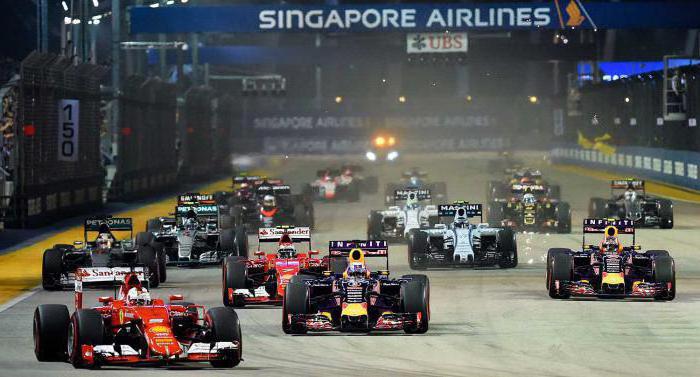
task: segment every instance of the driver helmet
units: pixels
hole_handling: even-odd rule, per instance
[[[346,176],[352,176],[353,174],[353,173],[352,169],[348,168],[347,168],[343,171],[343,175]]]
[[[367,269],[363,262],[352,262],[348,265],[347,272],[347,277],[354,277],[358,278],[362,277],[366,277],[367,273]]]
[[[601,245],[601,251],[604,253],[618,253],[622,250],[622,246],[620,243],[618,238],[614,236],[607,236]]]
[[[130,305],[151,305],[152,301],[150,294],[145,288],[132,287],[129,291],[127,295],[127,300]]]
[[[296,256],[296,250],[293,243],[289,242],[291,243],[281,243],[278,249],[278,254],[279,258],[283,258],[286,259],[291,258],[295,258]]]
[[[536,204],[536,200],[534,195],[531,193],[525,193],[522,200],[525,205],[532,205]]]
[[[275,207],[276,205],[276,200],[274,196],[270,195],[265,195],[263,198],[262,205],[265,207]]]
[[[407,199],[405,204],[407,209],[415,209],[419,206],[417,193],[413,192],[409,192]]]
[[[466,208],[462,207],[461,207],[457,209],[454,220],[454,226],[457,228],[464,228],[468,226],[468,218]]]
[[[412,175],[409,179],[409,181],[410,185],[414,186],[418,186],[420,183],[419,177],[415,175]]]
[[[635,191],[632,189],[628,188],[626,192],[625,190],[624,197],[624,199],[629,201],[633,201],[636,199],[637,195],[636,191]]]
[[[97,238],[96,241],[96,246],[98,250],[107,250],[111,249],[112,245],[113,238],[111,234],[109,233],[100,233]]]

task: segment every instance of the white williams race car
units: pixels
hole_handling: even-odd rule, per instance
[[[385,210],[379,211],[371,211],[368,217],[368,226],[367,231],[368,239],[372,240],[387,239],[404,239],[410,230],[433,226],[439,220],[437,206],[429,204],[421,204],[430,202],[431,198],[430,189],[415,190],[406,189],[394,191],[394,202],[398,205],[390,206]],[[403,205],[397,204],[404,201]]]
[[[474,267],[493,266],[497,265],[502,268],[513,268],[517,266],[517,246],[514,232],[510,228],[492,227],[483,222],[482,205],[456,201],[454,205],[438,205],[438,215],[442,217],[451,217],[455,220],[449,225],[438,224],[431,228],[414,229],[408,232],[408,258],[409,266],[413,269],[423,269],[433,266],[455,266]],[[481,224],[469,224],[469,217],[481,217]]]

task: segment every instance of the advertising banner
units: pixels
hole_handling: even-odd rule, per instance
[[[468,38],[466,32],[458,32],[454,33],[408,33],[406,36],[407,53],[411,54],[424,53],[466,53],[468,49]]]

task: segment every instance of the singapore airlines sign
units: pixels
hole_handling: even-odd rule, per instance
[[[493,28],[544,27],[552,22],[551,7],[541,7],[518,6],[514,7],[435,8],[426,13],[425,9],[409,8],[379,8],[311,9],[307,10],[299,9],[279,9],[261,10],[258,15],[259,30],[351,30],[358,29],[371,30],[394,29],[424,29],[429,30],[453,28]]]

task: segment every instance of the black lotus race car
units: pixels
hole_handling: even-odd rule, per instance
[[[599,219],[585,219],[583,227],[583,248],[576,251],[566,248],[553,248],[548,250],[546,284],[550,297],[557,299],[565,299],[570,297],[635,298],[650,298],[667,301],[674,300],[676,292],[675,262],[666,250],[649,250],[641,253],[641,247],[635,244],[635,223],[631,220]],[[586,234],[604,234],[604,240],[599,246],[586,244]],[[631,245],[623,246],[617,239],[619,235],[628,235],[632,237]],[[614,249],[609,248],[611,239],[617,242]]]
[[[156,251],[152,247],[137,245],[133,238],[132,218],[119,218],[106,216],[86,219],[84,223],[84,241],[76,241],[72,244],[58,244],[44,251],[42,265],[42,287],[47,290],[59,290],[74,284],[77,269],[83,267],[91,275],[82,277],[84,284],[103,284],[105,280],[111,283],[113,276],[122,276],[131,271],[134,265],[141,265],[147,268],[147,277],[151,287],[157,287],[161,281]],[[115,233],[128,233],[128,237],[121,239],[117,238]],[[95,234],[96,238],[89,238]]]
[[[611,189],[611,199],[595,198],[591,198],[589,204],[589,217],[596,218],[613,218],[634,220],[636,227],[653,227],[657,226],[663,229],[672,229],[674,224],[673,209],[673,204],[671,200],[654,197],[646,194],[644,181],[636,179],[626,179],[624,180],[612,180],[610,185]]]
[[[287,286],[283,301],[282,322],[283,332],[290,334],[302,334],[308,331],[326,331],[359,332],[398,330],[411,334],[424,333],[428,330],[429,316],[429,279],[424,275],[405,275],[397,279],[389,279],[388,262],[388,243],[382,240],[369,240],[365,241],[330,241],[329,258],[333,259],[338,258],[347,259],[348,266],[342,274],[326,271],[319,277],[307,275],[296,275]],[[366,268],[365,257],[386,257],[386,269],[373,272]]]

